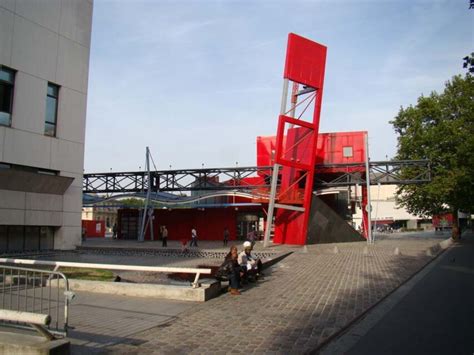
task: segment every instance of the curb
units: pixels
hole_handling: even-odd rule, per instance
[[[280,261],[287,257],[293,253],[293,251],[290,251],[277,256],[278,257],[273,258],[269,257],[270,258],[266,258],[266,261],[261,263],[263,264],[262,267],[264,270],[274,265]]]
[[[442,251],[443,251],[449,248],[450,246],[454,244],[454,240],[452,238],[448,238],[448,239],[442,241],[427,249],[426,252],[427,256],[432,256],[434,257]]]
[[[208,280],[210,283],[202,283],[201,287],[197,288],[193,288],[190,286],[182,286],[138,283],[112,282],[97,281],[73,279],[69,279],[69,288],[71,292],[82,291],[94,293],[114,295],[134,297],[140,297],[160,299],[167,299],[183,301],[205,302],[215,297],[219,294],[220,288],[219,282],[214,280]],[[59,284],[53,283],[48,283],[52,287],[64,288],[64,281],[60,280]]]

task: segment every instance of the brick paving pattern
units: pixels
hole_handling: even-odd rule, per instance
[[[335,333],[398,286],[433,258],[425,253],[429,247],[439,242],[439,238],[408,238],[388,237],[377,241],[376,245],[368,245],[363,242],[307,246],[307,253],[300,249],[268,270],[265,279],[246,289],[241,296],[224,295],[202,304],[197,304],[167,323],[129,336],[132,339],[106,348],[109,353],[171,354],[270,353],[276,354],[303,353],[313,350]],[[400,249],[400,255],[393,255],[396,247]]]

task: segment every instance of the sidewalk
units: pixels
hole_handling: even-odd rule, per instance
[[[188,309],[164,327],[157,327],[133,334],[133,342],[124,341],[106,348],[109,353],[145,354],[258,353],[303,353],[311,351],[398,286],[432,259],[425,253],[428,248],[439,242],[439,238],[407,238],[394,240],[387,238],[370,247],[364,242],[308,246],[308,252],[304,253],[301,249],[268,270],[265,280],[245,290],[241,296],[232,296],[228,294]],[[395,247],[399,247],[400,255],[394,255]]]
[[[121,342],[135,343],[134,334],[165,324],[175,319],[181,313],[194,306],[193,302],[166,300],[159,300],[133,297],[106,295],[83,292],[76,292],[76,300],[72,301],[70,316],[70,325],[74,328],[68,332],[71,341],[73,354],[80,354],[99,353],[103,352],[105,347]]]
[[[335,353],[362,354],[472,354],[474,350],[474,298],[474,235],[471,231],[464,234],[462,239],[422,272],[421,278],[407,284],[410,289],[399,297],[397,293],[393,295],[395,305],[373,321],[364,320],[347,331],[345,335],[331,344],[323,353],[331,354]],[[381,309],[386,305],[380,304]],[[369,314],[367,319],[373,316]]]

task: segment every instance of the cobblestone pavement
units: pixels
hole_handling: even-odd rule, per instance
[[[272,353],[276,354],[303,353],[313,350],[335,333],[402,283],[433,258],[425,253],[429,247],[439,242],[441,238],[394,237],[379,238],[377,245],[368,245],[364,242],[308,246],[306,252],[301,248],[268,270],[265,279],[244,290],[241,296],[225,295],[188,309],[169,322],[133,335],[133,342],[124,342],[105,348],[110,353],[160,354],[241,353]],[[399,254],[395,256],[394,249],[399,248]]]
[[[86,354],[103,352],[103,348],[124,341],[137,344],[141,341],[134,338],[133,334],[159,326],[173,320],[176,316],[190,308],[194,307],[195,303],[183,301],[161,300],[113,295],[104,295],[85,292],[76,292],[76,298],[72,303],[70,309],[70,326],[74,328],[67,334],[72,344],[72,354]]]

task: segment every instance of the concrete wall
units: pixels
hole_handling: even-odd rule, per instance
[[[345,242],[363,241],[366,240],[335,211],[320,197],[313,195],[310,218],[308,224],[308,228],[306,244],[338,243]]]
[[[74,177],[75,180],[63,196],[12,191],[0,190],[0,224],[13,225],[58,226],[55,237],[55,248],[72,248],[80,243],[81,229],[82,183],[84,152],[86,109],[90,47],[93,3],[89,0],[0,0],[0,63],[17,71],[15,80],[12,119],[11,127],[0,126],[0,162],[54,170],[59,171],[60,175]],[[50,82],[60,86],[58,108],[56,137],[44,136],[44,127],[47,85]]]

